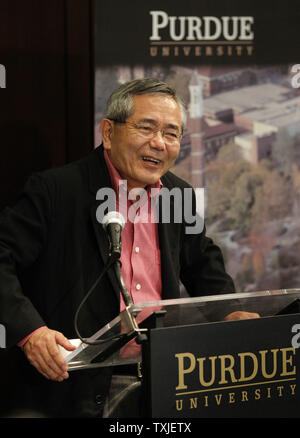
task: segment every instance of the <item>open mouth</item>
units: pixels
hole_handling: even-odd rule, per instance
[[[144,156],[142,157],[143,161],[151,163],[155,165],[157,165],[161,163],[161,161],[155,158],[147,156]]]

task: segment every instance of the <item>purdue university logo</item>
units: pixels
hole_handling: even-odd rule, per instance
[[[152,23],[152,33],[150,37],[150,53],[151,57],[160,56],[234,56],[251,56],[253,52],[254,30],[253,32],[254,17],[250,16],[224,16],[220,17],[210,16],[170,16],[167,12],[160,10],[150,12]]]
[[[278,348],[268,350],[261,350],[257,352],[243,352],[235,354],[228,354],[197,358],[194,354],[187,352],[175,354],[175,358],[177,362],[178,381],[175,389],[176,393],[176,410],[203,408],[210,406],[223,406],[227,404],[243,403],[263,399],[269,399],[286,396],[291,397],[295,396],[296,386],[296,360],[294,347]]]

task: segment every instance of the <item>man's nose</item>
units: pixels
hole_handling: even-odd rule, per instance
[[[156,149],[163,150],[165,149],[166,145],[165,146],[165,141],[162,132],[159,130],[155,132],[150,142],[150,146]]]

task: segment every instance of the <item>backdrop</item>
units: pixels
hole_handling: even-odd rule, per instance
[[[254,291],[270,289],[299,288],[300,282],[300,224],[299,220],[300,202],[300,78],[299,33],[300,11],[292,6],[292,2],[252,2],[248,5],[235,1],[226,2],[213,0],[205,1],[138,1],[106,3],[96,0],[95,136],[95,146],[100,144],[99,123],[104,114],[107,98],[118,84],[137,78],[155,76],[175,86],[188,107],[188,124],[182,140],[181,152],[172,171],[187,180],[195,187],[205,187],[205,216],[208,232],[221,247],[224,253],[227,269],[234,278],[238,291]]]

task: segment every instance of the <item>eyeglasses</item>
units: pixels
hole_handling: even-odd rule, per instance
[[[160,132],[165,143],[169,145],[176,145],[181,142],[182,134],[178,132],[176,128],[169,127],[164,129],[159,129],[148,123],[143,122],[139,123],[127,122],[123,122],[115,120],[111,120],[118,124],[122,124],[127,125],[135,130],[137,134],[146,139],[151,140],[159,132]]]

